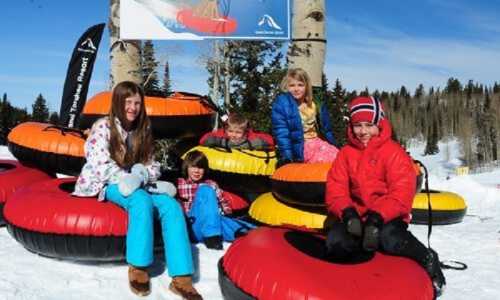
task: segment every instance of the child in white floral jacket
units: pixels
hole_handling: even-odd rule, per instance
[[[193,265],[191,249],[183,212],[180,206],[172,196],[171,184],[157,182],[160,172],[160,164],[152,159],[153,149],[150,122],[146,114],[143,90],[133,82],[125,81],[120,83],[113,89],[112,104],[109,116],[102,118],[95,122],[85,144],[86,163],[77,181],[73,195],[89,197],[96,196],[101,200],[106,199],[120,206],[128,212],[128,228],[126,240],[126,259],[129,265],[128,277],[131,290],[137,295],[144,296],[149,294],[151,288],[149,275],[146,269],[153,261],[153,244],[154,240],[153,227],[154,209],[158,210],[163,235],[165,255],[168,265],[168,273],[173,279],[169,287],[171,291],[187,299],[202,299],[192,284]]]

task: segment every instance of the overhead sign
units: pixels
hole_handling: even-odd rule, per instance
[[[290,39],[290,5],[289,0],[120,0],[120,39],[163,39],[186,40],[215,39],[249,39],[253,40],[272,39]]]

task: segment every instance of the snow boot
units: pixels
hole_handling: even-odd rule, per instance
[[[203,300],[202,296],[200,295],[194,287],[192,281],[192,277],[189,275],[185,276],[179,276],[173,277],[172,281],[169,286],[169,289],[175,294],[179,295],[185,300]]]
[[[214,236],[212,236],[204,238],[204,243],[208,249],[223,250],[222,236],[218,235]]]
[[[146,270],[147,269],[142,268],[138,268],[133,266],[129,266],[128,273],[129,284],[131,291],[135,294],[139,296],[145,296],[149,295],[151,291],[151,287],[149,275]]]
[[[426,257],[424,266],[432,281],[433,286],[436,298],[442,295],[445,289],[446,281],[443,272],[442,272],[438,255],[433,249],[429,249],[429,251]]]

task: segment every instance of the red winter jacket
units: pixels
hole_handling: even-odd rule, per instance
[[[340,218],[343,210],[348,207],[353,206],[362,217],[369,210],[379,213],[386,223],[398,217],[402,217],[406,222],[410,222],[410,214],[415,193],[416,175],[413,167],[412,160],[402,147],[391,139],[392,131],[389,121],[384,119],[379,124],[380,132],[379,136],[373,137],[366,147],[355,137],[350,125],[348,129],[348,140],[349,144],[341,149],[327,176],[325,201],[329,212]]]
[[[266,150],[270,151],[274,150],[275,146],[272,136],[268,134],[260,132],[256,132],[251,129],[249,129],[247,133],[246,140],[239,145],[231,146],[233,147],[242,149],[259,150]],[[218,129],[218,130],[204,134],[200,140],[198,144],[209,147],[221,147],[225,148],[228,142],[228,139],[224,129]]]

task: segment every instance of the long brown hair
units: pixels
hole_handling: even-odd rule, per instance
[[[288,69],[287,73],[282,80],[280,86],[283,92],[288,92],[288,83],[291,78],[304,83],[306,88],[305,93],[305,101],[309,107],[311,107],[313,99],[312,85],[311,80],[309,76],[306,71],[301,68],[291,68],[293,69]]]
[[[188,168],[191,167],[195,167],[199,168],[204,169],[204,174],[202,179],[206,178],[207,174],[209,170],[209,163],[207,158],[203,152],[196,150],[189,152],[184,159],[183,163],[182,164],[182,174],[184,178],[188,178]]]
[[[144,94],[141,88],[133,82],[129,81],[123,81],[116,85],[113,90],[111,110],[109,114],[110,124],[110,153],[111,157],[120,167],[125,168],[131,167],[135,163],[148,163],[152,157],[153,147],[153,142],[150,121],[146,113]],[[115,120],[117,119],[121,122],[122,126],[127,122],[125,114],[125,107],[126,99],[137,94],[141,97],[140,111],[138,116],[131,125],[130,132],[133,136],[133,140],[132,149],[128,151],[125,142],[120,134],[116,125]]]

